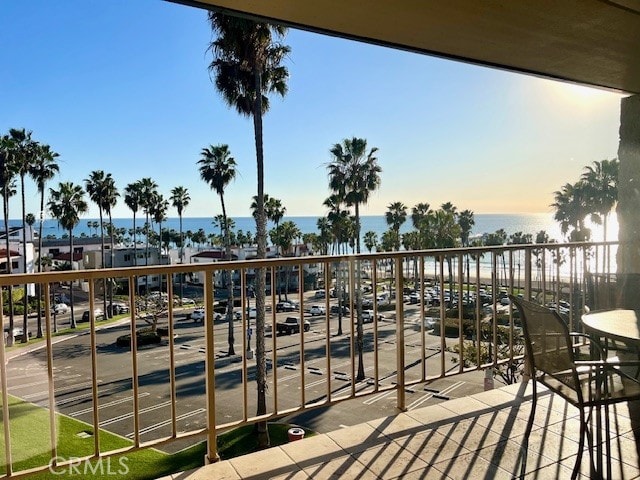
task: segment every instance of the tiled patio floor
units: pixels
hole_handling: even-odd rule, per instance
[[[424,478],[445,479],[511,479],[520,473],[520,450],[531,405],[531,383],[525,391],[522,383],[372,421],[214,464],[165,478],[185,480],[221,479],[393,479],[397,478],[414,479]],[[554,479],[569,478],[576,458],[579,426],[576,409],[550,393],[544,391],[539,399],[527,457],[526,479]],[[611,408],[611,479],[640,479],[639,447],[635,437],[640,435],[640,405],[623,403]],[[580,478],[590,478],[589,455],[585,450]]]

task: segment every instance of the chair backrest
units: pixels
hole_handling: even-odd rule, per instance
[[[550,388],[575,401],[581,401],[581,391],[578,380],[572,343],[567,324],[556,311],[538,304],[510,295],[510,299],[520,312],[525,340],[526,354],[535,375],[538,371],[544,374],[541,381]]]

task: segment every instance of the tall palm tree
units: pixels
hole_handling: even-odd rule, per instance
[[[189,204],[191,199],[187,189],[182,186],[177,186],[171,190],[171,198],[172,206],[177,210],[179,217],[179,229],[180,247],[179,254],[180,264],[184,263],[184,247],[183,224],[183,212]],[[182,304],[182,299],[184,295],[183,286],[183,274],[181,273],[179,278],[180,280],[180,304]]]
[[[407,207],[401,202],[393,202],[387,206],[387,210],[385,213],[385,218],[386,222],[395,233],[399,236],[399,231],[401,227],[405,222],[407,218]]]
[[[272,243],[280,248],[281,253],[283,256],[292,255],[292,251],[293,241],[301,236],[301,231],[295,223],[291,221],[287,221],[271,230],[270,235]],[[291,268],[287,267],[285,270],[285,300],[288,300],[288,294]],[[302,275],[301,270],[298,275]]]
[[[567,183],[561,187],[561,190],[554,192],[554,196],[555,202],[551,205],[555,210],[554,219],[560,223],[561,231],[571,241],[587,241],[590,237],[590,233],[589,229],[585,227],[585,218],[591,213],[588,203],[588,192],[585,181],[581,180],[573,184]]]
[[[342,143],[335,144],[330,150],[334,160],[328,165],[329,177],[329,186],[332,191],[338,193],[345,201],[347,205],[353,205],[355,213],[355,243],[356,253],[360,254],[360,205],[367,203],[370,194],[380,186],[380,174],[382,170],[375,155],[378,150],[375,146],[367,152],[367,140],[354,137],[350,139],[344,139]],[[362,304],[361,297],[357,295],[357,331],[358,373],[356,379],[360,381],[364,380],[363,345],[362,312]],[[360,292],[361,270],[357,268],[356,289]]]
[[[112,201],[115,206],[115,198],[113,194],[115,187],[114,181],[110,173],[106,175],[103,170],[95,170],[90,173],[88,178],[84,180],[86,191],[90,200],[98,206],[99,214],[102,268],[105,268],[107,264],[105,256],[105,242],[103,214],[107,209],[110,211]],[[107,307],[107,279],[103,278],[103,310],[110,318],[110,313]]]
[[[212,11],[208,16],[215,38],[209,47],[214,57],[208,69],[214,74],[216,88],[221,94],[223,100],[240,114],[253,119],[257,170],[257,194],[258,198],[256,226],[257,246],[257,257],[261,259],[266,257],[266,245],[267,237],[263,198],[264,192],[264,172],[262,116],[269,108],[268,94],[273,93],[284,96],[287,91],[288,70],[281,64],[290,51],[289,47],[281,43],[286,34],[286,28],[280,25],[272,25],[243,18],[235,17]],[[256,315],[257,415],[266,414],[267,373],[264,336],[266,270],[261,268],[257,270],[256,287]],[[257,426],[259,446],[264,447],[270,445],[266,422],[260,422]]]
[[[3,215],[4,225],[7,274],[12,274],[12,264],[10,248],[8,218],[9,220],[9,198],[16,193],[14,179],[15,175],[13,165],[14,142],[9,135],[4,135],[0,137],[0,184],[2,188],[1,193],[3,200]],[[13,333],[14,323],[13,288],[10,284],[8,288],[9,316],[9,331]],[[14,335],[8,335],[7,340],[7,345],[12,347],[14,339]]]
[[[162,224],[167,218],[167,214],[169,206],[169,200],[164,199],[163,195],[158,193],[154,198],[153,204],[151,207],[151,214],[154,222],[158,223],[159,257],[159,262],[162,255]],[[163,290],[163,280],[164,276],[160,275],[159,277],[160,289],[161,293]]]
[[[607,219],[609,214],[614,207],[617,201],[618,191],[617,187],[619,163],[615,158],[611,160],[594,161],[592,166],[587,166],[581,178],[585,182],[585,186],[587,197],[587,201],[592,212],[592,220],[603,224],[603,228],[604,240],[607,241]]]
[[[136,215],[141,206],[141,191],[139,182],[135,182],[127,185],[124,191],[124,201],[125,203],[133,213],[133,232],[134,254],[134,266],[137,266],[137,240]]]
[[[268,201],[265,206],[267,214],[267,218],[275,223],[277,229],[280,222],[284,216],[286,212],[286,207],[283,206],[281,200],[271,197]]]
[[[222,226],[224,226],[224,233],[225,255],[227,260],[231,260],[231,245],[229,228],[227,214],[224,199],[224,192],[229,183],[235,179],[237,173],[235,160],[231,155],[228,145],[224,144],[214,146],[212,145],[201,150],[201,158],[198,162],[201,179],[207,183],[218,195],[220,199],[222,211]],[[228,325],[228,356],[235,355],[234,345],[233,318],[233,307],[234,303],[233,292],[234,288],[233,283],[232,273],[225,269],[227,293],[227,309],[226,314]]]
[[[461,243],[463,247],[469,247],[469,237],[473,227],[475,225],[474,212],[470,210],[466,209],[459,213],[457,221],[460,228],[460,235]],[[466,259],[467,286],[469,286],[470,280],[470,265],[469,254],[465,255]]]
[[[22,249],[23,271],[27,274],[26,235],[26,207],[25,176],[27,176],[34,162],[40,147],[38,143],[32,140],[32,132],[24,129],[12,129],[9,130],[9,135],[13,141],[13,160],[12,164],[16,174],[20,177],[21,203],[22,209]],[[28,340],[28,327],[27,323],[28,313],[28,285],[25,284],[23,298],[23,334],[21,342],[25,344]]]
[[[145,265],[148,265],[149,259],[149,242],[152,232],[150,228],[149,221],[150,215],[152,215],[152,210],[158,194],[157,190],[158,186],[155,181],[148,177],[145,177],[138,181],[137,186],[140,195],[139,200],[139,204],[145,214],[145,226],[146,230],[145,239]],[[149,279],[148,274],[145,278],[145,294],[149,294],[149,287],[148,283]]]
[[[368,252],[371,253],[373,249],[377,247],[378,243],[378,240],[376,232],[372,231],[367,231],[364,236],[363,242],[364,241],[365,248],[367,248]]]
[[[88,211],[88,205],[84,198],[85,193],[80,185],[76,185],[71,182],[61,182],[57,190],[50,189],[50,197],[48,203],[48,208],[52,216],[58,220],[58,224],[69,232],[69,241],[70,263],[71,268],[73,271],[73,230],[78,224],[80,220],[80,216]],[[76,328],[76,324],[74,312],[74,304],[73,285],[70,290],[71,328]]]

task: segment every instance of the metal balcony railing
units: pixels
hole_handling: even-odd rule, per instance
[[[348,400],[395,393],[397,408],[407,409],[406,390],[435,380],[490,368],[506,381],[517,381],[522,367],[523,349],[518,320],[505,295],[510,292],[559,309],[575,330],[587,300],[586,274],[615,272],[616,242],[485,247],[191,264],[0,276],[0,286],[34,284],[42,290],[44,341],[30,340],[30,344],[43,347],[20,356],[0,342],[5,475],[25,474],[20,449],[14,444],[16,423],[12,405],[27,401],[48,412],[48,426],[31,435],[46,437],[42,464],[28,471],[42,471],[68,461],[59,448],[59,413],[91,424],[93,450],[86,458],[115,454],[175,442],[207,438],[207,459],[217,459],[216,435],[233,427],[275,419]],[[267,371],[266,414],[257,415],[256,360],[253,350],[257,335],[254,315],[255,273],[264,267],[267,279],[264,340]],[[88,327],[68,328],[69,314],[53,314],[53,300],[64,285],[66,294],[73,295],[76,321],[87,311]],[[129,306],[119,322],[101,320],[98,313],[112,293],[118,302]],[[235,308],[241,318],[230,325],[225,320],[228,278],[234,279]],[[110,431],[130,440],[130,445],[113,450],[105,447],[100,439]],[[184,302],[179,293],[205,308],[203,325],[189,318],[195,306]],[[146,347],[139,329],[157,329],[161,343]],[[150,296],[141,277],[160,277],[158,292]],[[6,292],[3,297],[3,326],[8,327]],[[15,326],[22,326],[22,316],[15,314]],[[229,355],[231,338],[237,355]],[[201,286],[189,281],[196,278],[204,280]],[[323,299],[315,291],[326,291]]]

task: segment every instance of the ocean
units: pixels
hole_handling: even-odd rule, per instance
[[[488,233],[492,233],[501,228],[505,230],[508,235],[518,232],[529,233],[533,235],[544,229],[551,238],[560,241],[562,237],[558,223],[553,220],[551,212],[547,214],[478,214],[474,215],[475,225],[472,230],[472,236]],[[211,218],[203,217],[183,217],[183,231],[197,231],[202,228],[207,233],[220,233],[219,228],[215,227]],[[384,215],[378,216],[362,216],[361,221],[362,234],[368,231],[373,231],[377,233],[379,238],[389,227],[386,223]],[[309,216],[284,217],[282,221],[293,221],[303,233],[317,233],[317,221],[319,217]],[[52,219],[45,219],[43,226],[43,237],[54,236],[59,238],[68,232],[60,228],[56,220]],[[235,231],[241,230],[246,233],[250,231],[255,235],[255,222],[253,217],[232,217],[235,224]],[[89,224],[99,219],[83,218],[74,230],[74,237],[94,235],[95,231]],[[132,218],[114,218],[113,222],[117,228],[131,229],[133,225]],[[179,230],[179,217],[172,217],[163,222],[163,228]],[[409,217],[401,228],[401,234],[414,229]],[[138,217],[135,224],[139,227],[144,226],[144,217]],[[12,226],[20,226],[20,220],[14,218],[8,222]],[[276,226],[269,221],[268,230]],[[38,231],[37,221],[33,228]]]
[[[552,213],[540,214],[478,214],[474,216],[475,224],[472,230],[471,236],[492,233],[502,228],[509,235],[519,232],[535,235],[538,231],[545,230],[551,239],[559,241],[563,240],[558,223],[554,221]],[[220,233],[219,228],[214,227],[211,217],[183,217],[183,231],[197,231],[201,228],[207,233]],[[383,214],[378,216],[362,216],[361,221],[362,236],[366,231],[373,231],[377,233],[379,238],[388,228]],[[303,233],[317,233],[317,223],[318,217],[310,216],[293,216],[284,217],[282,221],[293,221]],[[67,232],[60,228],[56,220],[46,219],[43,225],[43,237],[51,235],[59,238]],[[74,230],[74,236],[78,237],[82,235],[91,236],[96,232],[88,223],[99,220],[91,218],[83,218]],[[251,217],[232,217],[235,223],[235,229],[255,233],[255,220]],[[132,218],[117,218],[112,220],[117,228],[131,229],[133,225]],[[163,222],[163,228],[179,230],[179,218],[172,217]],[[617,233],[617,225],[610,220],[608,239],[612,240],[616,237],[610,233]],[[409,216],[400,231],[404,233],[413,229]],[[599,228],[594,228],[594,240],[600,239]],[[138,217],[136,223],[139,227],[144,225],[144,217]],[[13,226],[19,226],[21,221],[13,219],[9,223]],[[276,226],[270,222],[268,226],[268,230]],[[37,221],[33,228],[37,231]]]

